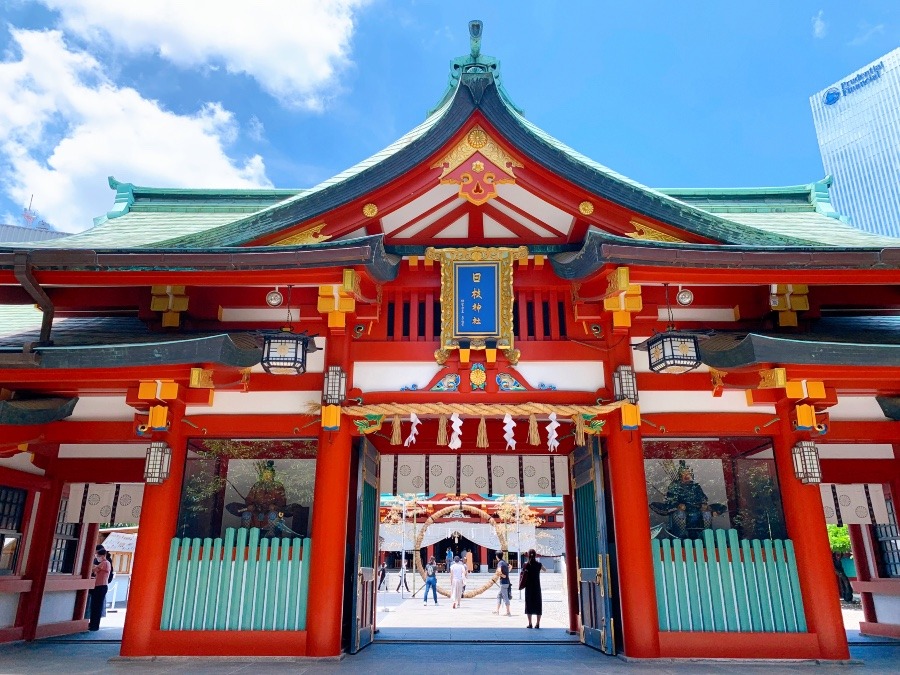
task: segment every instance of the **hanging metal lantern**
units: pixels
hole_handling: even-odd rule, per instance
[[[157,485],[161,484],[169,477],[171,466],[171,449],[165,442],[157,441],[153,441],[147,451],[146,456],[144,477],[147,484]]]
[[[697,337],[693,334],[677,332],[674,325],[674,318],[669,300],[669,284],[663,284],[665,295],[666,308],[669,322],[667,330],[652,337],[646,342],[649,358],[649,369],[655,373],[678,374],[690,371],[700,366],[699,343]]]
[[[333,365],[328,367],[324,375],[323,402],[327,405],[341,405],[346,397],[346,387],[347,373],[339,366]]]
[[[632,367],[627,365],[619,365],[613,373],[614,397],[616,401],[627,400],[634,405],[638,402],[638,393],[635,374]]]
[[[819,484],[822,480],[821,468],[818,449],[815,443],[811,441],[799,441],[792,449],[792,453],[796,477],[804,484]]]
[[[313,339],[307,332],[295,333],[284,328],[280,331],[265,333],[262,359],[261,364],[266,373],[280,375],[299,375],[306,372],[308,353],[316,348],[310,348],[310,343]]]
[[[647,342],[647,346],[649,357],[649,366],[650,370],[657,373],[678,374],[690,371],[700,366],[699,344],[696,336],[671,330],[652,336]]]

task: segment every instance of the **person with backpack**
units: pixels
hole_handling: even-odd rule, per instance
[[[436,575],[437,571],[437,566],[436,559],[433,555],[426,566],[425,588],[424,597],[424,604],[427,605],[427,601],[429,589],[432,591],[435,605],[438,605],[437,596],[437,579]]]

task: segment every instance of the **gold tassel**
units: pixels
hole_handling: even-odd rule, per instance
[[[390,442],[391,445],[400,445],[402,441],[402,437],[401,420],[399,415],[394,415],[392,423],[392,432]]]
[[[438,446],[447,446],[449,441],[448,440],[447,430],[448,420],[447,415],[442,414],[439,416],[438,425],[437,438],[436,442]]]
[[[540,445],[540,436],[537,421],[535,414],[531,414],[529,417],[528,442],[531,446],[536,446]]]
[[[577,446],[582,447],[585,445],[585,424],[583,415],[577,413],[573,418],[575,425],[575,437]]]
[[[476,443],[476,447],[481,448],[485,448],[489,447],[487,432],[486,427],[486,421],[484,416],[482,416],[479,425],[477,435]]]

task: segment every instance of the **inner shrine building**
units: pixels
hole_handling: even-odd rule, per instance
[[[0,245],[0,641],[31,640],[87,630],[84,611],[99,523],[139,523],[121,655],[335,656],[358,651],[374,639],[380,494],[547,495],[561,497],[570,631],[599,653],[641,658],[711,657],[846,660],[848,649],[826,523],[849,524],[867,634],[900,637],[900,565],[896,505],[900,489],[900,240],[855,230],[829,203],[829,180],[769,188],[650,189],[569,148],[527,120],[504,87],[500,63],[480,51],[481,24],[472,22],[469,54],[451,61],[449,84],[423,122],[386,149],[309,189],[167,189],[111,180],[112,206],[89,230],[57,239]]]

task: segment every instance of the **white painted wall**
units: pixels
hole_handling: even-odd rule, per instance
[[[43,597],[39,616],[38,625],[44,625],[73,620],[76,595],[76,591],[58,591],[56,592],[46,592]]]
[[[360,389],[364,392],[398,391],[404,386],[408,387],[414,385],[423,390],[438,373],[446,368],[434,362],[382,362],[356,362],[354,366],[352,386]]]
[[[528,382],[532,386],[536,388],[542,383],[546,385],[554,385],[557,389],[562,390],[594,392],[604,386],[604,368],[601,360],[593,361],[522,361],[515,368]]]
[[[831,420],[851,421],[856,420],[875,420],[884,421],[887,419],[877,402],[874,396],[863,397],[845,396],[839,396],[837,405],[830,407],[828,411]]]
[[[104,444],[60,444],[59,458],[145,458],[149,441],[145,439],[136,443]]]
[[[130,406],[126,404],[124,397],[120,396],[113,397],[105,396],[81,396],[75,406],[73,414],[67,419],[72,421],[87,420],[104,420],[108,421],[125,420],[132,420],[136,411]]]
[[[20,593],[0,593],[0,628],[5,628],[14,626],[20,597]]]
[[[319,405],[322,396],[321,391],[317,390],[309,391],[286,391],[244,392],[227,391],[215,393],[213,406],[187,406],[185,416],[211,414],[301,414],[305,413],[308,403],[313,402]]]
[[[874,602],[876,615],[879,623],[894,624],[900,624],[900,596],[881,595],[873,593],[872,597]]]
[[[30,474],[40,475],[44,475],[45,471],[35,466],[32,462],[33,454],[29,452],[21,452],[9,457],[0,458],[0,466]]]

